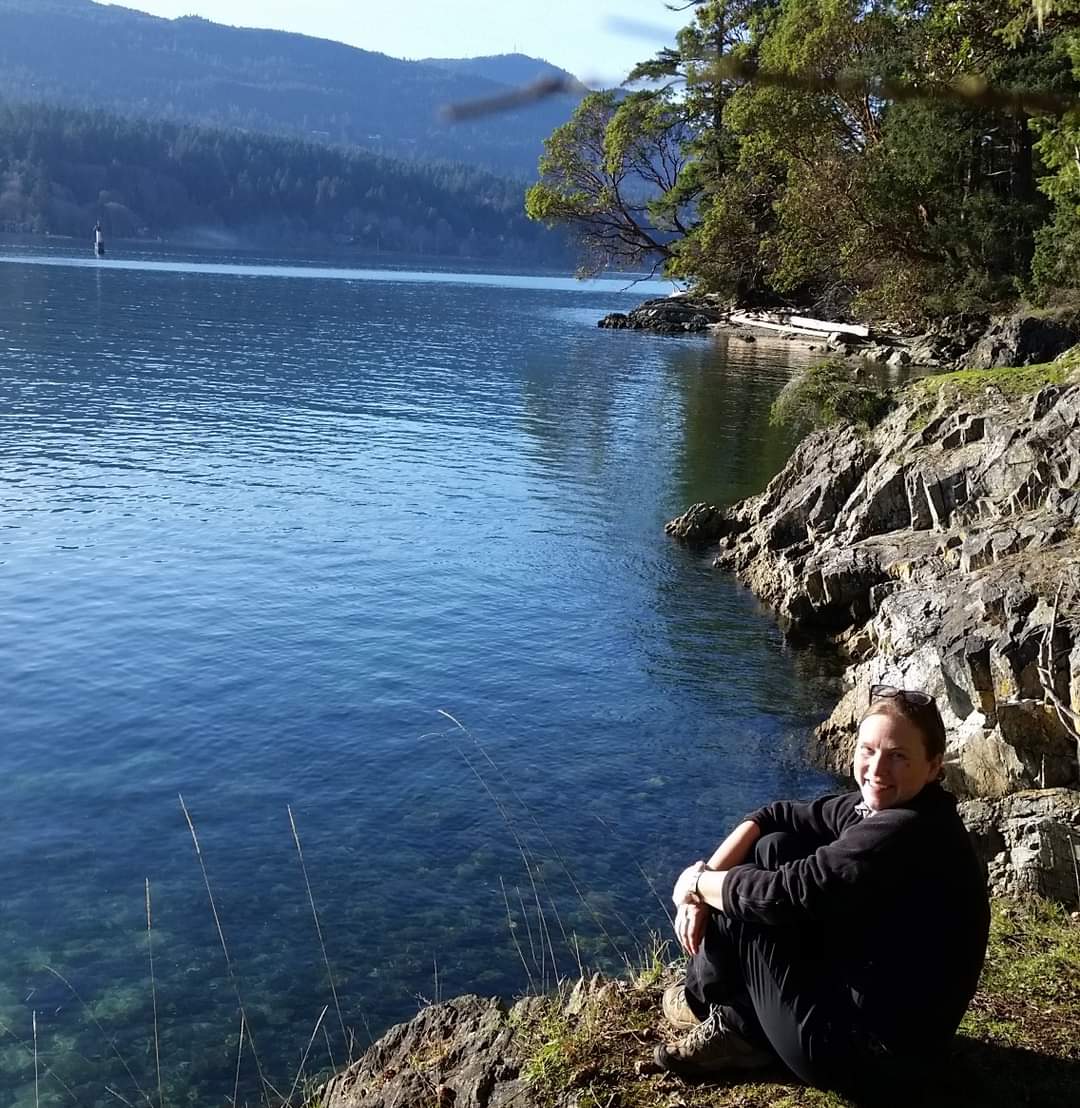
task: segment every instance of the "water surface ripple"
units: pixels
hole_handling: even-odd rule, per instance
[[[673,339],[596,330],[597,316],[641,300],[617,282],[581,287],[561,279],[369,271],[138,258],[93,264],[51,253],[0,256],[0,650],[3,969],[0,973],[0,1105],[33,1104],[32,1012],[38,1017],[43,1104],[106,1104],[156,1088],[143,886],[151,880],[162,1061],[168,1097],[217,1104],[231,1097],[239,1013],[178,794],[194,818],[257,1049],[270,1078],[287,1089],[329,989],[285,808],[296,817],[347,1023],[365,1041],[436,993],[520,991],[529,983],[511,941],[507,910],[536,980],[552,974],[535,902],[541,901],[561,974],[574,966],[561,931],[577,934],[584,959],[611,963],[664,920],[642,871],[666,899],[675,867],[709,848],[728,822],[767,797],[813,793],[823,781],[802,766],[792,744],[821,713],[831,670],[823,659],[791,651],[748,594],[663,537],[662,521],[696,499],[727,501],[761,488],[791,446],[767,425],[767,406],[790,372],[787,349],[704,338]],[[346,1053],[332,1009],[312,1069]],[[248,1056],[242,1086],[255,1101],[254,1068]]]

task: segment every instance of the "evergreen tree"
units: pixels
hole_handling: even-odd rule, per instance
[[[647,142],[678,147],[682,159],[673,181],[640,181],[646,192],[637,205],[666,236],[635,235],[635,249],[696,286],[744,302],[783,302],[826,313],[919,320],[956,311],[1004,306],[1029,288],[1045,298],[1056,285],[1080,287],[1080,110],[1061,118],[1030,118],[1020,110],[992,112],[952,92],[957,82],[1076,95],[1080,89],[1079,0],[1056,0],[1039,11],[1027,0],[702,0],[674,46],[636,68],[632,76],[666,83],[647,95],[667,98],[664,118],[650,117]],[[610,188],[567,189],[560,204],[529,205],[529,214],[574,227],[594,263],[618,257],[603,239],[587,235],[584,214],[595,224],[613,217],[618,197]],[[561,176],[582,146],[549,141],[537,197]],[[594,120],[590,140],[604,151],[618,116],[609,93],[608,115]],[[645,124],[629,111],[619,119],[622,149],[631,144],[626,130]],[[735,85],[731,59],[761,78]]]

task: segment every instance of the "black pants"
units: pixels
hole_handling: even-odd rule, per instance
[[[734,921],[720,912],[711,912],[700,950],[689,963],[686,985],[687,1003],[703,1020],[714,1005],[721,1007],[726,1022],[750,1042],[769,1046],[798,1078],[817,1087],[859,1089],[886,1069],[880,1046],[862,1026],[857,1009],[837,970],[843,952],[831,949],[825,932],[814,928],[769,927]],[[753,863],[768,870],[811,853],[813,846],[790,833],[774,833],[757,840]]]

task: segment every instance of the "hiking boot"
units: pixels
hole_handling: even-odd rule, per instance
[[[686,1031],[696,1026],[701,1022],[690,1007],[686,999],[684,981],[670,986],[664,991],[662,1001],[662,1011],[669,1024],[677,1030]]]
[[[709,1017],[690,1030],[674,1045],[662,1044],[655,1049],[655,1063],[663,1069],[685,1076],[704,1076],[726,1071],[758,1068],[772,1064],[776,1060],[771,1052],[753,1045],[725,1024],[719,1008],[714,1006]]]

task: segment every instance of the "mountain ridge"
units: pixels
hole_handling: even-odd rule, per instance
[[[146,118],[162,118],[246,129],[359,147],[384,155],[418,161],[458,161],[522,179],[534,177],[544,138],[572,113],[576,97],[552,97],[513,114],[493,115],[451,126],[440,120],[440,109],[449,104],[503,93],[507,86],[483,71],[520,72],[523,66],[558,68],[520,54],[483,59],[440,59],[441,64],[406,60],[327,39],[280,30],[226,26],[193,15],[168,20],[131,9],[83,0],[0,0],[0,94],[19,101],[29,99]]]

